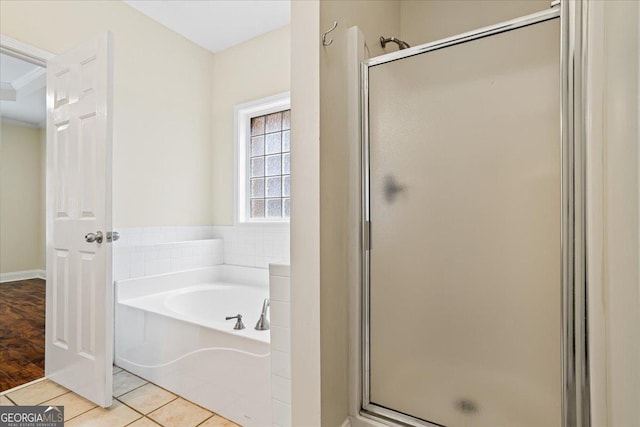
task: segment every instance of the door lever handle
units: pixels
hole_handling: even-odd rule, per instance
[[[85,237],[86,242],[91,243],[93,242],[102,243],[103,239],[103,234],[100,230],[95,233],[88,233]]]

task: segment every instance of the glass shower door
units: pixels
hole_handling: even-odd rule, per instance
[[[369,273],[368,402],[431,424],[450,426],[533,427],[561,425],[562,378],[561,331],[561,177],[559,20],[552,20],[519,29],[369,67],[369,207],[370,229]]]

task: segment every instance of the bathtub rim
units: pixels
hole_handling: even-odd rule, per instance
[[[171,290],[196,284],[213,283],[217,281],[226,281],[243,285],[263,286],[269,289],[269,268],[242,266],[227,264],[218,265],[145,276],[114,281],[115,297],[115,303],[133,298]],[[178,281],[171,281],[175,278],[183,278],[188,284],[182,284]]]
[[[122,280],[115,282],[115,300],[116,304],[166,317],[181,322],[231,335],[242,339],[246,339],[270,345],[270,331],[255,331],[250,323],[250,317],[246,315],[245,320],[246,329],[242,330],[233,330],[231,323],[228,329],[198,321],[192,317],[183,315],[167,307],[165,303],[166,298],[185,292],[190,288],[203,288],[208,285],[233,285],[245,287],[263,289],[265,293],[265,298],[269,298],[269,269],[222,264],[217,266],[207,267]],[[259,317],[259,306],[251,319]]]
[[[167,299],[176,296],[202,290],[209,290],[208,286],[221,285],[227,287],[235,285],[250,288],[259,288],[259,286],[239,284],[220,281],[213,283],[205,283],[190,285],[171,290],[120,301],[116,303],[134,309],[143,311],[193,325],[238,337],[238,338],[247,339],[270,345],[270,331],[256,331],[253,327],[251,323],[259,317],[259,306],[256,310],[255,316],[243,315],[246,326],[244,330],[234,330],[232,321],[227,324],[221,322],[209,323],[200,319],[181,313],[170,308],[166,303]],[[227,315],[231,313],[221,313],[221,315]]]

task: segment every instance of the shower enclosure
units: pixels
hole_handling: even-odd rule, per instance
[[[582,11],[580,2],[564,2],[561,6],[480,30],[368,60],[362,66],[363,165],[362,170],[362,411],[366,416],[419,426],[497,426],[524,427],[589,425],[585,318],[582,179],[580,42]]]

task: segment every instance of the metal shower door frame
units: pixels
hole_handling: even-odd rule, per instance
[[[561,0],[558,8],[556,1],[550,9],[440,40],[369,59],[361,65],[361,176],[361,359],[361,415],[387,424],[400,422],[405,425],[439,427],[441,426],[375,404],[370,401],[370,252],[369,111],[369,68],[375,66],[521,28],[554,19],[560,19],[561,129],[561,188],[562,344],[562,427],[590,427],[590,386],[588,340],[586,226],[586,89],[587,6],[584,0]]]

